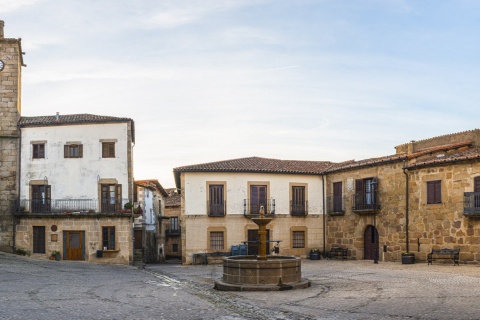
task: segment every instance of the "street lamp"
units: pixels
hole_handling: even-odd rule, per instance
[[[374,225],[373,235],[374,253],[374,264],[378,264],[378,234],[376,226],[376,187],[379,183],[377,181],[373,181],[372,183],[371,181],[372,193],[373,202],[372,200],[373,207]]]

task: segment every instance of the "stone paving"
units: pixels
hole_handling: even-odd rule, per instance
[[[40,260],[8,254],[0,253],[0,319],[213,319],[230,320],[255,319],[480,319],[480,265],[469,265],[435,264],[429,267],[425,262],[408,265],[392,262],[380,262],[377,266],[370,261],[338,261],[322,260],[318,261],[302,260],[302,275],[312,281],[312,287],[302,290],[270,292],[220,292],[213,289],[214,280],[221,278],[222,269],[220,265],[183,266],[169,263],[132,266],[104,265],[80,262]]]

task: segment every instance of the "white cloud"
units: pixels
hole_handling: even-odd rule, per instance
[[[43,0],[0,0],[0,14],[2,14],[12,12],[19,10],[24,10],[26,6],[27,7],[32,6],[40,2],[45,1]]]

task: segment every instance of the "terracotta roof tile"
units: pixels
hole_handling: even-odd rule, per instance
[[[59,115],[59,119],[57,120],[55,115],[26,117],[22,116],[19,121],[19,125],[22,127],[33,126],[46,126],[68,124],[100,123],[105,122],[121,122],[134,121],[130,118],[107,116],[96,115],[88,114],[69,114],[67,115]]]
[[[476,159],[480,159],[480,147],[475,147],[469,149],[451,153],[440,156],[433,156],[426,160],[407,166],[408,169],[412,169],[420,167],[438,165],[455,162],[471,160]]]
[[[165,206],[168,207],[173,207],[180,206],[181,204],[181,195],[176,192],[176,188],[169,188],[165,189],[168,194],[168,196],[169,197],[165,198]]]
[[[399,161],[403,160],[407,158],[406,154],[396,154],[394,155],[384,156],[375,158],[371,158],[357,161],[351,160],[345,162],[339,163],[334,164],[325,171],[325,173],[331,173],[337,171],[346,170],[366,166],[376,165],[391,162]]]
[[[180,167],[174,168],[174,173],[187,172],[239,172],[262,173],[281,173],[304,174],[319,174],[332,165],[332,162],[324,161],[312,161],[290,160],[282,160],[257,157],[249,157],[245,158],[206,163]]]

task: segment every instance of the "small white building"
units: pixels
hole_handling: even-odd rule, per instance
[[[61,251],[63,259],[125,263],[133,262],[132,229],[133,215],[131,210],[125,210],[125,205],[133,200],[133,179],[132,152],[134,140],[134,123],[132,119],[84,114],[62,115],[32,117],[22,117],[19,122],[21,144],[20,151],[20,179],[16,215],[20,221],[16,228],[16,247],[22,247],[36,254],[49,256],[51,251]]]
[[[258,227],[250,218],[258,213],[262,205],[265,209],[265,213],[275,217],[267,227],[268,231],[267,237],[270,242],[270,251],[279,241],[280,254],[285,254],[306,257],[311,248],[321,248],[324,242],[323,235],[324,221],[322,172],[332,163],[317,161],[293,161],[250,157],[175,168],[174,173],[178,190],[181,190],[182,262],[188,264],[194,262],[194,254],[209,253],[214,257],[216,252],[228,254],[232,247],[244,243],[248,244],[248,254],[257,254]]]

